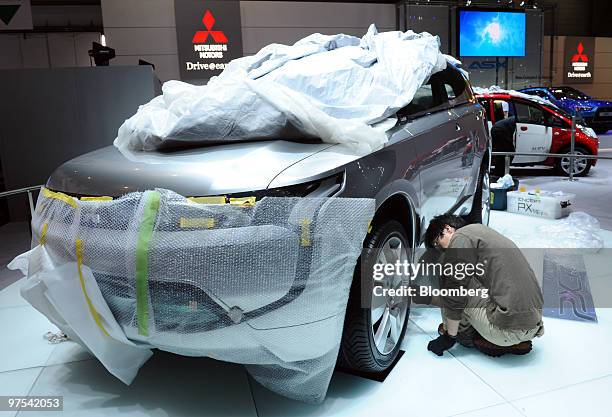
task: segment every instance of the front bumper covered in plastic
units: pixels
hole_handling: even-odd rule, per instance
[[[25,298],[73,338],[89,348],[114,375],[129,384],[153,347],[189,356],[207,356],[221,360],[245,364],[255,379],[278,393],[308,402],[323,400],[335,364],[353,272],[374,208],[374,200],[335,198],[266,198],[247,207],[225,204],[199,204],[165,189],[129,194],[119,199],[107,201],[82,201],[43,189],[33,221],[33,249],[15,260],[30,278],[22,291]],[[123,354],[131,358],[129,367],[116,357]],[[74,300],[69,308],[62,300],[69,296]]]

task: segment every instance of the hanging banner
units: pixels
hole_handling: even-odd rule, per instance
[[[33,30],[33,25],[30,0],[0,0],[0,31],[19,30]]]
[[[232,59],[243,57],[242,42],[240,4],[238,0],[181,0],[175,2],[175,13],[179,63],[181,80],[186,81],[207,80],[213,76],[219,74]]]
[[[572,37],[568,36],[565,40],[564,55],[564,84],[593,84],[595,69],[595,39],[591,37]]]

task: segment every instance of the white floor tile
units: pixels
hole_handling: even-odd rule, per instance
[[[64,411],[61,416],[95,417],[112,415],[131,416],[212,416],[216,417],[231,416],[256,416],[245,370],[242,366],[225,363],[203,358],[191,358],[157,352],[141,369],[139,374],[130,386],[125,385],[113,376],[97,361],[84,361],[46,367],[41,374],[30,395],[64,395]],[[49,412],[48,415],[57,417],[57,413]]]
[[[361,416],[383,416],[390,417],[412,415],[418,416],[425,415],[430,417],[445,416],[502,403],[504,400],[454,358],[446,354],[441,358],[426,350],[427,343],[432,338],[415,328],[408,333],[403,346],[406,352],[383,384],[338,372],[334,374],[326,399],[321,405],[308,405],[286,399],[275,394],[253,382],[253,391],[256,401],[259,417],[314,416],[354,417]],[[452,384],[453,389],[448,391],[443,400],[440,396],[447,384]]]
[[[565,386],[612,374],[612,356],[609,352],[609,347],[612,343],[612,309],[597,309],[599,324],[544,318],[545,336],[534,340],[534,349],[529,355],[523,356],[506,355],[500,358],[492,358],[484,355],[474,349],[467,349],[457,345],[452,350],[453,355],[482,378],[504,397],[511,399],[542,393]],[[439,310],[434,308],[412,309],[411,320],[432,337],[437,337],[437,327],[441,321]]]
[[[413,324],[433,338],[439,337],[437,331],[439,325],[442,321],[440,309],[436,307],[424,307],[412,308],[411,310],[410,319]]]
[[[492,358],[484,355],[473,349],[453,349],[453,355],[482,378],[504,397],[509,400],[546,392],[558,388],[612,374],[612,356],[609,348],[612,344],[612,309],[598,309],[599,324],[544,318],[546,334],[534,340],[534,349],[530,354],[523,356],[506,355],[499,358]]]
[[[498,405],[464,413],[452,417],[456,417],[516,417],[523,417],[523,415],[513,407],[509,404],[501,404]]]
[[[3,336],[0,345],[0,372],[36,367],[45,365],[56,345],[49,344],[43,337],[46,332],[51,331],[55,332],[59,330],[41,314],[29,306],[16,307],[0,309],[0,331]]]
[[[549,392],[548,393],[515,401],[514,404],[525,414],[529,417],[574,417],[578,416],[599,417],[608,417],[612,415],[610,401],[610,393],[612,393],[612,376],[608,376],[597,380],[591,381]]]
[[[21,297],[20,289],[24,281],[24,277],[18,281],[13,283],[0,291],[0,309],[8,307],[12,307],[25,306],[29,305],[27,301]]]
[[[0,373],[0,396],[22,396],[27,395],[42,370],[42,366],[36,368],[32,368],[14,371],[4,372]],[[11,417],[16,415],[17,411],[0,411],[0,417]]]
[[[56,345],[49,358],[46,363],[47,366],[79,361],[86,360],[96,360],[94,356],[78,344],[71,341],[66,341]]]

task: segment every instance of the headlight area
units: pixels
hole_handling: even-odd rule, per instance
[[[332,197],[341,192],[344,186],[345,176],[345,171],[323,178],[303,183],[281,187],[262,190],[251,191],[221,195],[189,195],[185,197],[195,202],[206,204],[223,204],[227,203],[237,205],[252,205],[255,201],[259,201],[265,197],[304,197],[317,198]],[[63,193],[75,199],[83,201],[104,201],[115,200],[122,196],[94,196],[71,193]],[[54,192],[55,190],[48,189]]]
[[[345,175],[344,171],[331,176],[304,183],[292,185],[284,187],[273,188],[257,191],[241,193],[236,193],[226,196],[229,200],[241,198],[254,197],[258,201],[266,197],[306,197],[315,198],[332,197],[341,192],[344,187]]]

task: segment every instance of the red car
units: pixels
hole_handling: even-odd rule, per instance
[[[563,154],[570,153],[571,133],[571,116],[563,110],[544,100],[517,92],[489,92],[477,95],[478,100],[485,107],[490,129],[497,122],[506,117],[515,117],[516,121],[515,148],[517,152],[550,153],[558,153]],[[515,156],[512,162],[512,166],[524,166],[543,165],[553,167],[562,175],[569,175],[570,167],[570,158],[551,158],[535,156]],[[599,146],[599,139],[592,129],[578,123],[576,128],[575,147],[577,155],[597,155]],[[593,165],[597,162],[593,159],[577,158],[575,162],[576,168],[574,172],[575,176],[586,176]],[[495,152],[495,138],[493,138],[493,149]]]

